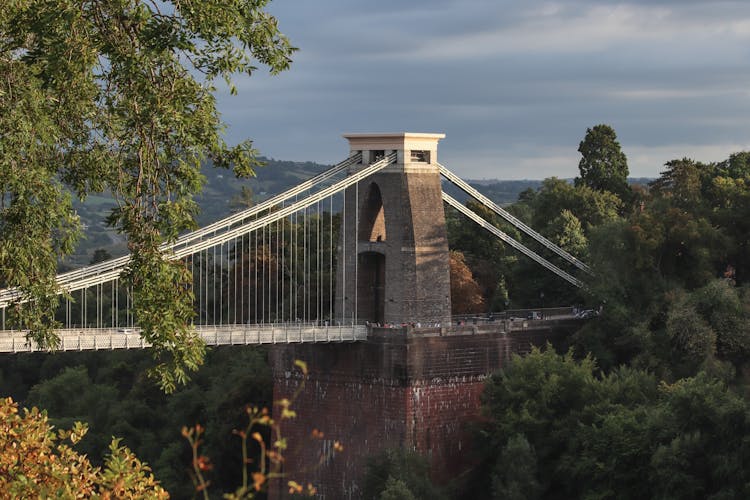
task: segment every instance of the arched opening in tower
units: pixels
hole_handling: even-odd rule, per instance
[[[378,185],[374,182],[369,185],[369,187],[361,214],[359,233],[359,240],[371,242],[386,241],[386,231],[384,211],[381,193]]]
[[[358,257],[359,274],[358,281],[358,302],[357,306],[358,312],[357,316],[360,321],[368,321],[383,324],[384,320],[385,296],[385,255],[375,252],[363,252]]]

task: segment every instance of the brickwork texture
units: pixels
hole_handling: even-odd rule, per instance
[[[429,459],[434,481],[443,481],[470,466],[468,424],[479,417],[479,400],[486,377],[501,367],[511,354],[528,352],[532,346],[560,340],[568,334],[569,328],[559,324],[555,328],[541,327],[506,334],[490,333],[425,336],[399,329],[374,330],[367,342],[348,344],[299,344],[273,348],[272,355],[275,399],[291,396],[300,389],[293,406],[299,417],[285,424],[284,433],[292,445],[287,457],[286,472],[298,482],[310,482],[318,487],[320,499],[358,499],[362,492],[362,481],[367,458],[387,448],[414,449]],[[291,369],[295,359],[305,360],[311,370],[306,380]],[[345,450],[329,460],[319,461],[331,450],[334,439],[342,442]],[[311,438],[313,428],[325,433],[323,440]],[[273,498],[284,498],[284,491],[274,491]]]

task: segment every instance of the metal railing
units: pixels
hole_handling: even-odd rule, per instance
[[[196,331],[208,346],[235,345],[251,345],[297,343],[316,343],[353,342],[367,340],[367,326],[352,324],[286,323],[279,324],[203,326],[196,326]],[[140,328],[108,328],[102,329],[81,328],[77,329],[63,329],[54,331],[61,339],[57,350],[70,351],[128,349],[140,349],[149,348],[150,344],[141,337]],[[38,348],[34,342],[27,339],[25,331],[0,331],[0,352],[7,353],[34,352],[47,352]]]

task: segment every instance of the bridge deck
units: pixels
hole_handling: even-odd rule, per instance
[[[473,315],[455,316],[450,326],[410,324],[396,325],[385,327],[352,324],[340,325],[321,325],[317,323],[286,323],[211,325],[196,325],[196,330],[208,346],[277,344],[292,343],[321,343],[366,341],[369,334],[377,336],[390,335],[405,335],[422,337],[439,336],[473,335],[486,333],[505,334],[550,327],[570,321],[579,321],[587,317],[574,313],[575,309],[566,307],[531,310],[517,310],[493,315],[489,317]],[[55,330],[61,341],[59,351],[70,351],[125,349],[138,349],[149,348],[150,344],[141,338],[139,328],[133,327],[113,328],[80,328]],[[45,351],[26,339],[26,332],[18,330],[0,330],[0,353],[38,352]]]
[[[367,340],[367,327],[363,325],[334,325],[324,326],[302,323],[285,324],[201,326],[195,328],[208,346],[233,345],[257,345],[264,344],[347,342]],[[61,341],[59,351],[105,350],[118,349],[138,349],[147,348],[151,345],[142,339],[138,328],[118,328],[88,329],[62,329],[56,331]],[[44,351],[26,339],[26,331],[0,331],[0,352],[5,353],[34,352]]]

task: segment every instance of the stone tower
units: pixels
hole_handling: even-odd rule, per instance
[[[445,481],[475,467],[467,425],[480,417],[480,398],[486,378],[504,364],[512,354],[528,352],[531,346],[561,339],[579,326],[578,321],[495,321],[450,325],[449,255],[436,147],[443,134],[394,133],[390,134],[346,134],[352,152],[362,152],[362,161],[350,174],[395,151],[398,161],[348,189],[338,251],[336,314],[345,321],[410,324],[399,328],[370,326],[366,341],[350,343],[294,343],[273,345],[270,358],[274,383],[274,401],[291,400],[298,417],[285,422],[283,436],[293,445],[285,452],[284,471],[289,476],[271,485],[270,499],[292,498],[284,481],[291,478],[301,484],[313,483],[318,489],[317,499],[362,499],[366,459],[390,448],[414,450],[428,459],[433,480]],[[310,369],[306,376],[292,370],[295,360],[304,360]],[[334,452],[336,439],[344,442],[343,450]]]
[[[339,244],[336,296],[336,317],[347,321],[388,323],[419,322],[444,322],[450,319],[450,292],[449,257],[440,176],[437,164],[437,143],[445,134],[409,133],[385,133],[381,134],[345,134],[352,152],[362,152],[362,162],[353,168],[353,172],[393,152],[397,153],[397,162],[349,188],[345,192],[347,210],[344,216]]]

